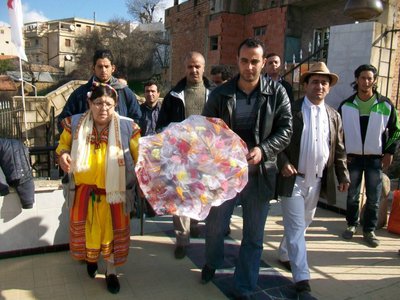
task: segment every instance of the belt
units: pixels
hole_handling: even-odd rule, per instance
[[[298,173],[295,175],[303,178],[305,178],[305,174],[301,173]],[[315,177],[318,178],[319,178],[317,173],[316,175],[315,173]]]
[[[383,155],[366,155],[352,154],[350,153],[346,155],[351,158],[360,158],[375,159],[379,159],[383,157]]]

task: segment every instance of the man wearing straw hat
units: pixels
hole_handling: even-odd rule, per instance
[[[342,192],[347,191],[349,184],[349,175],[346,165],[346,156],[343,139],[342,122],[339,113],[325,103],[325,98],[329,92],[330,88],[336,84],[339,76],[330,72],[324,62],[318,62],[300,77],[300,83],[304,85],[305,96],[292,103],[293,127],[293,134],[290,145],[278,155],[278,167],[280,171],[278,181],[278,194],[281,200],[284,228],[284,235],[279,248],[279,254],[280,262],[288,269],[292,271],[297,293],[300,299],[315,299],[310,295],[311,290],[309,282],[310,276],[307,260],[307,255],[305,237],[305,232],[312,221],[321,192],[324,192],[329,203],[333,204],[336,200],[336,187],[334,176],[335,172],[339,184],[337,189]]]

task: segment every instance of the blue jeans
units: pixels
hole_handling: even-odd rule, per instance
[[[264,229],[269,207],[269,203],[266,198],[266,187],[261,178],[256,174],[249,174],[249,181],[245,188],[233,199],[225,202],[220,206],[212,208],[206,220],[206,264],[211,268],[216,269],[222,266],[224,259],[224,236],[236,203],[239,199],[241,201],[243,216],[243,236],[239,252],[239,257],[234,274],[235,292],[243,296],[251,294],[255,289],[257,284],[260,262],[263,246]],[[264,194],[264,198],[259,196]]]
[[[366,201],[363,219],[363,232],[370,232],[375,230],[378,218],[379,205],[382,188],[382,169],[381,158],[373,156],[354,156],[348,157],[348,163],[347,163],[351,181],[348,192],[346,218],[348,226],[358,226],[359,222],[359,198],[362,175],[364,173],[366,192]]]

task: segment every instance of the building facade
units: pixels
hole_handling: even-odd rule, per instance
[[[324,46],[328,49],[331,29],[335,26],[355,23],[355,19],[343,13],[347,0],[283,0],[279,1],[271,0],[190,0],[179,4],[179,0],[175,0],[174,5],[165,11],[165,26],[170,37],[171,49],[171,62],[168,74],[171,84],[175,84],[184,74],[182,59],[188,51],[199,51],[206,57],[206,73],[207,75],[212,65],[223,64],[236,66],[237,47],[246,37],[257,37],[266,44],[266,51],[278,53],[287,64],[288,70]],[[383,1],[384,11],[380,16],[368,21],[378,23],[382,26],[373,26],[375,32],[371,32],[371,39],[368,44],[362,46],[372,48],[375,41],[381,38],[384,45],[381,51],[372,53],[380,57],[378,61],[374,56],[364,63],[382,64],[381,73],[385,75],[391,83],[392,91],[387,92],[388,96],[398,95],[400,48],[400,40],[396,29],[400,27],[400,16],[396,17],[400,9],[400,1],[392,0]],[[319,51],[320,59],[324,59],[329,64],[329,55],[326,50]],[[353,39],[352,43],[357,44],[357,39]],[[386,57],[386,61],[382,61],[381,57]],[[342,60],[347,60],[345,54]]]
[[[6,26],[0,26],[0,55],[3,56],[18,56],[17,51],[15,46],[11,41],[11,31],[10,27]]]
[[[79,54],[76,44],[76,39],[82,35],[89,33],[95,30],[105,31],[110,29],[108,23],[85,19],[77,18],[62,19],[43,22],[33,22],[24,24],[25,52],[31,63],[48,65],[63,68],[74,68],[76,59]]]

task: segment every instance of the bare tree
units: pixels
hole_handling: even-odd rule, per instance
[[[161,0],[126,0],[126,5],[128,9],[128,13],[133,17],[133,19],[143,24],[148,24],[161,21],[162,20],[154,20],[155,12],[159,9],[164,9],[163,5],[161,4]]]
[[[153,63],[153,59],[158,46],[156,39],[157,32],[153,32],[143,31],[138,28],[132,30],[129,22],[122,19],[114,19],[109,22],[110,25],[109,30],[100,32],[98,30],[94,30],[88,34],[81,36],[77,41],[79,52],[78,63],[80,71],[75,73],[75,76],[81,77],[86,74],[83,78],[90,76],[92,61],[92,57],[95,50],[102,48],[106,48],[111,50],[115,59],[116,71],[115,75],[127,78],[133,78],[136,74],[145,70],[152,71]]]

